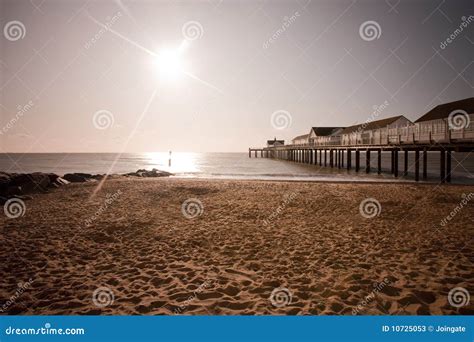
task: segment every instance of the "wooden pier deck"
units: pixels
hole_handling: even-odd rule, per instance
[[[415,168],[415,180],[420,181],[420,165],[421,167],[421,176],[423,180],[427,180],[427,168],[428,152],[439,152],[440,167],[439,171],[440,183],[450,183],[452,179],[452,152],[472,152],[474,148],[474,142],[468,141],[449,141],[447,142],[419,143],[399,143],[350,145],[312,145],[308,144],[300,145],[282,145],[273,147],[259,148],[249,148],[249,158],[252,158],[252,151],[255,157],[260,157],[277,159],[326,167],[351,170],[352,168],[357,172],[361,171],[360,158],[360,154],[365,153],[365,172],[369,173],[374,169],[378,174],[382,174],[382,152],[391,152],[391,173],[395,177],[399,177],[400,174],[408,176],[408,159],[410,154],[414,154]],[[404,153],[404,163],[403,168],[400,173],[399,158],[399,153]],[[371,165],[372,151],[377,159],[377,166],[373,169]]]

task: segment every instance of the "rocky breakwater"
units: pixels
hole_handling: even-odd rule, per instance
[[[106,175],[105,174],[73,173],[66,174],[62,177],[56,174],[50,173],[43,173],[39,172],[23,174],[0,172],[0,204],[3,205],[9,198],[17,198],[25,200],[31,199],[30,194],[41,193],[47,192],[52,189],[71,183],[75,183],[94,182],[102,180]],[[135,172],[119,175],[113,174],[106,177],[108,178],[135,177],[167,177],[173,174],[155,169],[150,170],[140,169]]]
[[[69,183],[67,180],[55,174],[49,173],[42,173],[38,172],[26,174],[8,173],[0,172],[0,204],[5,203],[10,198],[31,199],[27,194],[38,193],[43,193],[52,188],[56,188]]]

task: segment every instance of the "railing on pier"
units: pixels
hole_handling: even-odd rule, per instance
[[[447,121],[443,121],[438,124],[426,125],[410,125],[405,127],[391,128],[386,128],[361,132],[357,131],[352,133],[336,136],[331,136],[319,137],[308,143],[304,144],[285,145],[279,147],[301,147],[324,146],[344,146],[375,145],[420,144],[443,143],[463,142],[474,141],[474,114],[469,115],[471,124],[466,127],[461,127],[458,129],[450,128]]]

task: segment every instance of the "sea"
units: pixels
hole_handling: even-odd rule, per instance
[[[361,182],[380,181],[384,182],[403,181],[414,182],[414,154],[410,153],[408,160],[408,176],[403,177],[404,155],[399,152],[399,177],[397,178],[390,174],[390,153],[382,153],[382,168],[384,172],[379,176],[376,171],[377,161],[375,152],[371,156],[371,173],[365,173],[365,154],[361,153],[361,171],[324,167],[259,157],[255,158],[254,153],[250,159],[247,153],[218,153],[152,152],[150,153],[125,153],[121,154],[111,153],[4,153],[0,154],[0,171],[11,173],[26,173],[39,172],[54,173],[61,175],[68,173],[80,172],[96,174],[103,174],[107,173],[118,174],[133,172],[139,169],[156,169],[172,172],[175,177],[186,178],[275,180],[322,181]],[[452,162],[452,183],[474,184],[474,155],[467,153],[453,153]],[[439,183],[439,167],[440,161],[439,152],[428,152],[428,177],[427,182]]]

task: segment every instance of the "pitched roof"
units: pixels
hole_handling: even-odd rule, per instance
[[[277,140],[273,139],[275,140],[267,140],[267,144],[273,144],[277,143],[284,144],[284,140]]]
[[[303,134],[305,135],[300,135],[292,139],[292,140],[307,139],[309,136],[309,134]]]
[[[340,133],[343,134],[349,134],[354,132],[360,130],[366,131],[371,130],[383,128],[391,124],[404,116],[400,115],[398,116],[392,117],[375,121],[372,121],[361,124],[354,125],[346,128]]]
[[[456,110],[464,110],[469,114],[474,113],[474,97],[470,97],[472,98],[468,98],[452,102],[439,105],[435,107],[414,122],[418,122],[434,120],[446,118],[448,117],[450,113]]]
[[[337,130],[345,128],[343,127],[312,127],[312,131],[314,131],[317,136],[328,136],[336,132]]]

